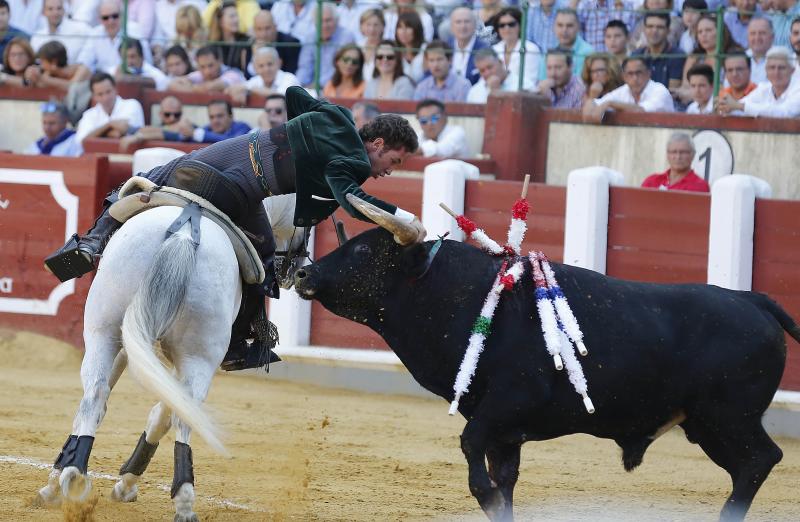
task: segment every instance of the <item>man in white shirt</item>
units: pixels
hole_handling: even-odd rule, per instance
[[[144,116],[142,107],[138,101],[133,99],[125,100],[118,96],[115,82],[112,76],[104,72],[97,72],[90,78],[90,88],[95,105],[84,113],[78,125],[77,132],[77,139],[81,144],[86,138],[97,137],[106,137],[119,138],[136,130],[144,125]]]
[[[772,23],[770,19],[758,17],[760,18],[753,18],[748,25],[747,33],[748,43],[748,48],[746,53],[751,59],[751,81],[757,84],[766,81],[766,73],[765,69],[766,61],[765,57],[768,50],[772,47],[774,39],[774,32]]]
[[[768,81],[759,84],[757,88],[739,101],[728,98],[720,100],[718,104],[718,111],[725,115],[735,115],[758,116],[780,118],[791,118],[800,116],[800,85],[791,81],[794,69],[794,56],[788,48],[777,46],[768,51],[766,57],[766,72]]]
[[[127,75],[151,78],[155,84],[156,90],[161,91],[166,90],[170,81],[166,75],[159,69],[144,61],[142,44],[139,40],[132,38],[128,38],[126,53],[127,71],[122,71],[122,64],[114,68],[107,71],[115,76],[118,80]],[[120,55],[124,47],[120,46]]]
[[[37,30],[32,36],[30,43],[36,53],[43,44],[55,39],[63,44],[67,51],[68,63],[72,64],[77,62],[80,53],[85,43],[89,27],[83,23],[71,20],[65,17],[64,0],[44,0],[43,7],[43,16],[40,20]]]
[[[35,32],[37,28],[40,16],[42,12],[42,0],[7,0],[10,8],[10,17],[9,24],[14,27],[27,33],[31,34]]]
[[[711,66],[704,64],[696,64],[687,71],[687,78],[690,86],[693,102],[687,107],[686,114],[714,114],[713,88],[714,72]]]
[[[652,81],[650,77],[650,70],[643,55],[626,57],[622,65],[623,77],[625,84],[598,99],[590,99],[585,102],[582,112],[588,121],[601,121],[604,114],[607,110],[634,112],[675,112],[672,97],[668,89],[662,84]]]
[[[504,92],[519,92],[519,80],[517,75],[507,70],[492,48],[486,48],[476,51],[474,58],[475,65],[480,74],[481,78],[470,90],[467,97],[467,103],[485,103],[490,93]],[[523,86],[524,90],[533,90],[532,82],[528,79],[527,85]]]
[[[43,137],[30,145],[24,152],[25,154],[70,157],[80,157],[83,152],[81,145],[77,140],[75,131],[67,127],[68,121],[68,113],[66,108],[62,103],[48,102],[41,106]]]
[[[287,89],[292,86],[300,85],[299,81],[295,75],[281,70],[282,62],[278,53],[274,47],[261,47],[255,51],[252,61],[256,75],[243,84],[234,85],[226,88],[225,93],[231,96],[235,103],[245,103],[249,92],[262,96],[268,96],[275,93],[285,95]]]
[[[271,10],[275,24],[277,25],[278,31],[292,36],[303,42],[314,36],[316,26],[314,16],[314,7],[316,3],[312,0],[279,0],[273,4]]]
[[[422,131],[418,136],[419,146],[417,153],[427,157],[461,158],[466,156],[466,139],[465,132],[462,127],[448,124],[447,117],[444,104],[437,100],[430,99],[420,101],[416,109],[416,115]]]
[[[122,8],[118,0],[103,0],[99,7],[100,25],[93,27],[89,32],[89,37],[78,58],[78,62],[83,64],[93,71],[105,71],[116,68],[121,62],[119,48],[122,41],[121,20]],[[142,38],[135,22],[128,21],[128,37]],[[146,41],[142,41],[143,54],[146,61],[152,62],[149,46]]]

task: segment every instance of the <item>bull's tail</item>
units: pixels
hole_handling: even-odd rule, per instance
[[[775,301],[767,295],[759,293],[753,293],[749,295],[757,297],[757,304],[767,309],[768,312],[778,321],[782,328],[792,336],[796,341],[800,342],[800,327],[788,313]]]
[[[137,381],[146,389],[158,397],[179,418],[188,425],[216,450],[224,453],[225,449],[217,434],[216,427],[199,402],[194,399],[164,365],[154,352],[154,342],[163,336],[172,324],[183,302],[188,282],[195,268],[196,249],[190,238],[180,232],[170,236],[157,251],[150,271],[143,280],[124,315],[122,326],[123,345],[128,357],[128,365]]]

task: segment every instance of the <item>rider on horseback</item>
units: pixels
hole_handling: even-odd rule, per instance
[[[360,187],[369,177],[378,178],[389,174],[419,147],[416,134],[405,119],[396,115],[382,115],[357,131],[349,109],[310,97],[301,87],[290,87],[286,94],[289,122],[279,127],[225,140],[193,152],[140,175],[161,186],[170,186],[190,191],[206,199],[226,214],[248,234],[265,267],[266,278],[261,285],[245,285],[239,318],[234,324],[230,347],[223,363],[223,369],[236,370],[260,366],[266,362],[260,357],[268,340],[263,334],[266,321],[264,296],[277,298],[279,293],[275,270],[275,241],[262,199],[277,195],[296,193],[294,224],[299,227],[313,226],[325,219],[341,205],[352,217],[369,221],[346,201],[346,194],[351,193],[412,224],[418,231],[417,241],[422,241],[426,233],[421,223],[413,214],[364,193]],[[117,192],[113,190],[104,201],[104,210],[86,235],[73,237],[66,245],[46,260],[47,267],[63,282],[94,270],[108,239],[122,225],[107,213],[110,205],[117,200]],[[251,345],[246,342],[249,337],[255,339]]]

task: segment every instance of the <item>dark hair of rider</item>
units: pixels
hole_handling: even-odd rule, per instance
[[[373,120],[362,127],[359,131],[359,135],[364,143],[373,141],[379,138],[383,139],[387,150],[397,150],[404,149],[408,152],[414,152],[418,147],[418,141],[417,136],[410,124],[404,117],[393,114],[384,114],[378,116]]]

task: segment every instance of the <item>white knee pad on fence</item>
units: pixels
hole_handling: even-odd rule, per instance
[[[134,152],[132,166],[132,175],[136,175],[142,173],[146,173],[154,168],[165,164],[176,158],[184,155],[185,153],[176,149],[161,147],[140,149]]]

